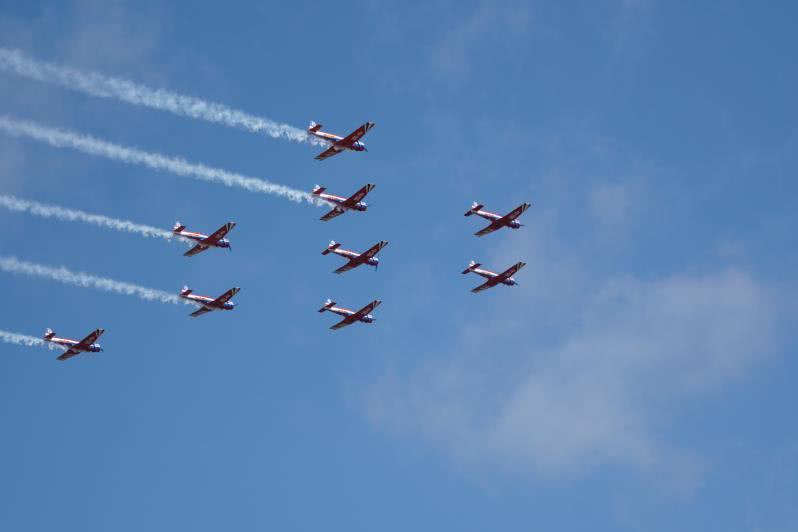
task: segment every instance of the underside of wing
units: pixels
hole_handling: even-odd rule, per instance
[[[381,241],[376,244],[363,253],[361,257],[366,260],[373,258],[381,249],[385,247],[389,243],[386,241]]]
[[[349,262],[335,270],[333,273],[340,274],[349,271],[354,268],[360,265],[362,262],[353,259],[348,261]]]
[[[493,280],[489,280],[484,283],[472,289],[471,292],[476,293],[483,291],[496,285],[496,284]]]
[[[217,243],[217,242],[225,237],[232,229],[236,224],[233,222],[228,222],[212,234],[208,236],[205,242],[212,245]]]
[[[218,304],[220,305],[225,303],[228,301],[240,291],[240,288],[236,287],[237,288],[232,288],[217,298],[213,302],[214,304]]]
[[[200,308],[190,314],[191,317],[196,317],[200,316],[209,312],[212,310],[206,307],[200,307]]]
[[[202,244],[198,244],[186,252],[185,251],[184,256],[190,257],[202,252],[209,248],[208,247]]]
[[[366,196],[376,185],[371,184],[367,184],[350,197],[345,200],[344,204],[349,207],[354,207],[358,203],[363,200]]]
[[[328,221],[344,213],[344,209],[343,209],[339,207],[335,207],[319,219],[323,221]]]
[[[495,231],[502,227],[503,224],[498,223],[498,222],[493,222],[489,225],[481,230],[473,234],[479,237],[486,235]]]
[[[330,327],[330,329],[335,330],[337,330],[348,326],[352,324],[355,320],[353,320],[351,316],[346,318],[345,318],[339,322]]]
[[[524,203],[509,213],[498,220],[499,222],[503,223],[507,223],[516,219],[524,212],[530,207],[530,204]]]
[[[71,348],[59,356],[58,355],[57,360],[62,361],[68,360],[69,359],[79,354],[81,352]]]
[[[335,145],[333,145],[315,157],[315,159],[320,161],[335,155],[342,151]]]
[[[350,147],[367,133],[374,125],[375,123],[367,122],[348,135],[337,143],[340,146]]]

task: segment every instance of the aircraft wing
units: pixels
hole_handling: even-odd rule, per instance
[[[496,221],[505,225],[511,221],[515,220],[517,218],[531,206],[527,203],[524,203],[506,215]]]
[[[353,317],[354,316],[348,316],[339,322],[330,327],[330,329],[335,330],[337,330],[346,327],[350,325],[356,321]]]
[[[315,159],[320,161],[340,153],[341,149],[337,144],[334,144],[321,153],[316,156]]]
[[[496,286],[497,282],[494,277],[494,279],[490,279],[482,284],[472,289],[471,292],[475,293],[480,292],[489,288]]]
[[[376,186],[372,184],[367,184],[360,189],[342,203],[346,206],[352,208],[358,203],[364,199],[369,192]]]
[[[190,257],[200,253],[208,249],[208,246],[204,244],[200,243],[199,243],[184,253],[184,256],[186,256]]]
[[[508,279],[514,275],[518,271],[527,264],[523,262],[518,262],[494,278],[494,280],[498,282],[502,282]]]
[[[335,270],[333,273],[340,274],[348,271],[357,267],[361,265],[364,261],[361,254],[361,256],[351,259],[347,263]]]
[[[240,291],[240,288],[236,287],[232,288],[217,298],[211,303],[215,304],[223,304],[230,300],[234,296]]]
[[[57,360],[62,361],[68,360],[68,359],[80,354],[80,351],[73,349],[75,348],[71,348],[59,356],[58,355]]]
[[[350,147],[367,133],[367,132],[376,125],[372,122],[367,122],[345,137],[336,143],[338,146],[345,147]]]
[[[190,314],[191,317],[196,317],[200,316],[209,312],[212,310],[208,308],[203,306],[198,309]]]
[[[331,210],[320,218],[320,220],[324,221],[328,221],[338,216],[339,216],[345,212],[345,210],[337,206]]]
[[[481,230],[473,234],[479,237],[486,235],[495,231],[499,229],[505,225],[500,219],[493,222]]]
[[[359,258],[366,260],[372,258],[383,248],[389,243],[386,241],[381,241],[374,245],[366,251],[361,254]]]
[[[381,300],[374,300],[356,312],[350,317],[354,320],[358,320],[364,317],[374,310],[378,306],[381,304]]]
[[[226,236],[227,233],[235,227],[235,222],[228,222],[206,238],[204,242],[208,244],[213,245]]]
[[[104,333],[104,329],[96,329],[88,335],[71,349],[85,350],[89,347]]]

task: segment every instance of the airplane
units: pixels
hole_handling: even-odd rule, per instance
[[[233,310],[237,304],[229,300],[240,291],[240,287],[234,287],[215,299],[210,297],[192,294],[193,290],[184,285],[180,293],[180,297],[200,305],[200,308],[189,315],[193,318],[215,310]]]
[[[348,210],[354,210],[363,212],[367,210],[368,205],[362,201],[369,192],[375,188],[375,184],[367,184],[360,189],[348,198],[338,196],[324,193],[326,188],[317,184],[313,189],[312,194],[324,200],[336,204],[333,209],[319,219],[323,221],[328,221],[342,214]]]
[[[333,253],[348,259],[348,262],[333,272],[338,274],[346,272],[363,264],[367,264],[376,268],[379,266],[379,260],[375,255],[389,243],[386,241],[381,241],[376,244],[363,253],[359,253],[349,250],[339,249],[341,244],[332,240],[328,247],[321,254],[326,255]]]
[[[324,140],[331,144],[327,149],[314,158],[320,161],[337,154],[345,150],[358,151],[367,151],[365,146],[359,139],[363,137],[375,124],[372,122],[367,122],[345,137],[341,137],[337,135],[321,131],[322,125],[311,121],[307,131],[309,134]]]
[[[467,274],[471,272],[475,273],[487,279],[486,282],[472,289],[471,292],[476,293],[495,286],[499,284],[504,284],[509,286],[513,286],[518,284],[512,276],[527,264],[523,262],[519,262],[512,266],[502,273],[497,273],[492,271],[479,268],[482,265],[472,260],[462,274]]]
[[[174,235],[198,242],[195,246],[185,253],[184,256],[193,256],[210,248],[210,247],[225,248],[231,250],[231,245],[228,239],[224,238],[230,230],[234,229],[236,222],[228,222],[210,235],[186,231],[186,226],[177,221],[173,228]]]
[[[51,329],[47,328],[43,337],[44,341],[59,345],[67,350],[57,358],[57,360],[64,361],[83,352],[103,352],[101,345],[94,342],[104,333],[104,329],[96,329],[82,340],[78,341],[73,339],[61,338],[55,336],[55,332]]]
[[[475,214],[490,221],[490,225],[473,234],[479,237],[486,235],[506,226],[515,229],[522,227],[522,224],[517,221],[518,217],[532,205],[528,203],[524,203],[506,215],[502,216],[491,212],[482,210],[483,205],[476,202],[473,202],[470,210],[465,213],[464,216],[470,216]]]
[[[329,311],[344,317],[344,319],[329,328],[335,330],[348,326],[358,321],[366,323],[371,323],[376,320],[370,313],[381,304],[381,300],[375,300],[356,312],[345,308],[335,306],[335,302],[329,299],[327,299],[323,307],[317,312]]]

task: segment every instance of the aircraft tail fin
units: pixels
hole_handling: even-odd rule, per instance
[[[173,232],[176,233],[177,233],[187,228],[186,227],[186,226],[177,221],[174,226],[173,228]]]
[[[465,213],[464,216],[470,216],[478,211],[484,207],[485,206],[476,202],[473,202],[471,207],[470,210]]]
[[[312,191],[313,196],[314,195],[319,195],[323,193],[326,189],[326,187],[318,185],[315,185]]]
[[[335,305],[335,302],[328,298],[325,302],[323,307],[318,310],[320,313],[325,311],[328,310]]]
[[[320,130],[322,126],[321,124],[317,124],[315,121],[311,121],[309,126],[308,129],[309,132],[316,132]]]
[[[52,329],[48,328],[47,328],[43,336],[43,337],[45,340],[49,340],[55,336],[55,332]]]
[[[471,272],[476,268],[477,268],[482,265],[472,260],[471,259],[468,266],[465,270],[460,273],[465,274],[467,274]]]
[[[338,248],[341,244],[335,241],[331,241],[327,248],[323,251],[322,250],[322,255],[326,255],[330,253],[332,251]]]
[[[194,291],[188,287],[184,285],[180,293],[181,296],[186,296],[192,293]]]

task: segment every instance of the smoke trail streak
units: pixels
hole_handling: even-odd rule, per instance
[[[56,344],[50,343],[38,338],[26,335],[0,330],[0,341],[7,343],[32,347],[46,347],[52,350],[61,351],[65,351],[65,348]]]
[[[0,48],[0,70],[13,73],[30,79],[53,84],[75,91],[98,97],[115,99],[135,105],[144,106],[180,115],[237,128],[256,133],[264,133],[274,138],[283,138],[297,142],[306,142],[316,145],[327,145],[324,141],[307,134],[304,130],[285,124],[281,124],[266,118],[256,116],[219,104],[161,89],[155,89],[123,79],[37,60],[27,56],[19,50]]]
[[[192,177],[204,181],[219,183],[229,187],[238,187],[251,191],[277,195],[297,202],[306,201],[312,204],[323,206],[327,204],[309,193],[260,179],[199,164],[190,163],[180,158],[172,158],[160,154],[148,152],[111,143],[87,135],[83,135],[73,132],[39,125],[34,122],[18,120],[5,116],[0,116],[0,130],[12,136],[25,137],[43,142],[55,147],[74,149],[90,155],[108,158],[129,164],[141,165],[158,170],[164,170],[182,176]]]
[[[53,218],[64,221],[78,221],[119,231],[139,234],[145,237],[156,237],[168,240],[179,240],[191,245],[191,242],[178,237],[171,232],[155,227],[135,223],[130,221],[117,219],[101,215],[87,213],[83,211],[65,208],[17,198],[13,196],[0,194],[0,206],[15,212],[27,213],[46,218]]]
[[[0,257],[0,270],[10,273],[15,273],[44,278],[67,284],[83,287],[89,287],[124,295],[132,295],[145,300],[176,304],[184,303],[190,305],[194,304],[173,294],[159,290],[144,287],[80,272],[73,272],[64,267],[56,268],[18,260],[16,257]]]

